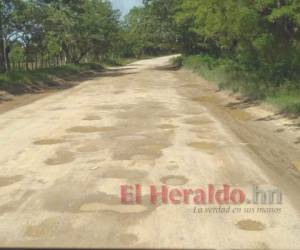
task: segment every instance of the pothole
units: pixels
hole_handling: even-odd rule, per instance
[[[184,121],[186,123],[192,125],[204,125],[212,123],[212,121],[204,118],[195,117],[197,118],[189,118]]]
[[[161,182],[167,185],[176,186],[184,185],[184,184],[188,183],[189,180],[185,177],[183,176],[169,175],[171,176],[166,176],[162,178],[161,177]]]
[[[121,199],[119,195],[112,195],[105,193],[101,192],[91,193],[86,192],[82,192],[82,190],[85,190],[87,184],[83,183],[77,183],[77,181],[75,185],[68,183],[68,185],[64,183],[62,184],[58,184],[54,187],[46,191],[45,192],[43,198],[44,208],[49,211],[70,212],[76,213],[87,212],[97,212],[101,213],[112,212],[116,214],[123,214],[127,216],[133,215],[136,216],[144,216],[154,211],[159,205],[153,205],[150,201],[150,196],[141,196],[141,203],[122,204]],[[69,188],[72,186],[72,189]]]
[[[247,219],[249,220],[242,220],[238,222],[237,223],[236,225],[239,229],[249,231],[261,231],[265,230],[266,226],[262,223],[258,221]]]
[[[216,151],[217,147],[218,146],[214,143],[208,142],[193,142],[189,144],[187,144],[191,147],[195,149],[207,152],[207,153],[212,154]]]
[[[162,124],[158,126],[158,128],[163,129],[173,129],[178,127],[171,124]]]
[[[124,135],[116,137],[116,139],[124,141],[140,140],[144,140],[148,137],[141,135]]]
[[[120,91],[118,90],[119,91],[115,91],[112,93],[119,95],[117,94],[122,94],[126,92],[121,90]]]
[[[110,110],[115,109],[118,107],[114,105],[98,105],[100,106],[95,106],[95,109],[98,110]]]
[[[65,143],[65,140],[63,139],[54,139],[48,138],[50,139],[44,139],[38,140],[33,143],[36,145],[52,145]]]
[[[67,129],[67,132],[72,133],[70,132],[77,133],[88,133],[105,132],[110,131],[114,129],[113,127],[102,127],[86,126],[76,126],[78,127],[74,127]]]
[[[60,165],[72,162],[75,160],[75,157],[73,153],[65,150],[60,150],[62,151],[57,151],[55,156],[52,158],[47,159],[45,162],[48,165]]]
[[[96,115],[89,115],[84,118],[83,119],[83,120],[90,121],[95,121],[103,119],[102,118]]]
[[[67,108],[63,107],[55,107],[48,110],[51,111],[55,111],[64,110]]]
[[[99,151],[99,149],[96,145],[90,144],[92,145],[87,145],[77,148],[77,152],[84,153],[90,153]]]
[[[168,166],[167,169],[171,171],[177,170],[179,167],[176,165],[170,165],[172,166]]]
[[[23,176],[19,175],[15,175],[17,176],[10,176],[8,177],[4,176],[0,176],[0,187],[11,185],[22,180],[23,178]]]

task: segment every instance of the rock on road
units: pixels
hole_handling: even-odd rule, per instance
[[[300,165],[299,144],[295,143],[300,130],[290,126],[284,127],[284,118],[274,119],[259,107],[236,101],[222,93],[216,91],[213,85],[185,70],[176,71],[167,67],[170,56],[135,62],[125,67],[112,68],[98,77],[84,82],[79,85],[1,114],[0,119],[0,162],[1,166],[0,183],[0,246],[77,247],[125,247],[215,249],[300,249],[299,191],[300,183],[299,173]],[[228,184],[232,188],[238,187],[251,197],[253,185],[268,190],[279,189],[283,195],[283,204],[259,205],[248,204],[231,206],[229,213],[204,213],[194,209],[219,206],[215,205],[173,204],[150,204],[148,191],[150,184],[159,187],[164,184],[171,188],[186,189],[205,188],[210,184],[219,185]],[[121,205],[120,200],[120,188],[122,184],[142,186],[142,203],[133,205]],[[278,209],[282,212],[251,212],[251,208],[257,207]],[[236,207],[243,211],[234,213]]]

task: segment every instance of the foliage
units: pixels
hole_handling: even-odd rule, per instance
[[[177,50],[177,44],[176,42],[177,38],[176,29],[177,27],[175,22],[174,15],[178,7],[182,0],[144,0],[144,6],[133,8],[125,18],[125,22],[124,27],[127,34],[127,40],[129,43],[127,54],[131,56],[156,55],[167,53]]]
[[[230,89],[231,91],[240,93],[246,96],[252,100],[263,100],[274,105],[284,112],[294,114],[300,114],[300,87],[297,81],[293,80],[287,80],[279,86],[274,85],[273,83],[262,79],[253,73],[247,73],[241,72],[239,68],[235,66],[235,62],[231,60],[212,57],[204,54],[202,55],[185,56],[176,60],[181,60],[183,65],[184,66],[199,74],[208,80],[217,83],[220,89]]]
[[[131,39],[134,43],[131,54],[162,52],[171,52],[175,50],[180,50],[188,54],[206,53],[214,57],[225,58],[235,61],[242,72],[254,72],[265,80],[272,81],[275,85],[279,85],[286,79],[299,78],[300,54],[300,0],[226,0],[222,1],[214,0],[144,0],[144,6],[131,11],[127,18],[127,26]]]
[[[103,0],[0,0],[0,73],[10,69],[10,60],[22,60],[25,56],[26,64],[35,61],[37,64],[37,56],[41,62],[46,58],[54,58],[66,61],[68,63],[78,63],[82,61],[98,61],[102,58],[118,55],[121,48],[120,40],[121,34],[121,27],[119,19],[120,15],[118,11],[113,10],[110,2]]]
[[[299,110],[300,52],[300,0],[180,0],[146,0],[143,7],[133,10],[127,18],[127,28],[134,42],[139,41],[137,46],[133,46],[144,53],[156,51],[162,52],[161,48],[165,48],[168,53],[178,50],[188,55],[195,55],[186,57],[182,62],[188,67],[200,73],[207,78],[219,82],[221,87],[226,87],[243,93],[252,98],[273,100],[273,102],[283,102],[282,109],[287,110]],[[175,63],[180,64],[182,59],[177,59]],[[132,49],[131,54],[137,53]]]

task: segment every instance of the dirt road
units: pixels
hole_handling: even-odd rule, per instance
[[[113,68],[101,76],[83,83],[76,87],[49,96],[0,115],[1,172],[0,177],[0,246],[95,247],[201,248],[210,249],[300,249],[300,202],[299,198],[300,182],[299,126],[294,122],[273,114],[251,103],[240,101],[216,91],[215,87],[202,79],[184,70],[174,71],[167,67],[170,56],[155,59],[140,61],[122,68]],[[187,205],[177,195],[180,204],[150,203],[148,186],[153,185],[158,189],[165,184],[171,188],[186,189],[206,188],[210,184],[217,186],[227,184],[233,189],[239,188],[251,199],[254,185],[263,190],[279,189],[283,196],[282,204],[259,204],[223,205],[227,210],[209,210],[204,208],[218,208],[219,204],[195,205],[190,199]],[[132,185],[140,184],[142,188],[142,200],[140,204],[122,205],[120,201],[120,188],[122,184]]]

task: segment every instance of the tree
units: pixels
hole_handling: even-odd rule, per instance
[[[9,58],[16,58],[9,54],[15,48],[23,48],[27,66],[29,62],[38,64],[38,57],[42,63],[45,56],[50,67],[52,60],[56,61],[63,56],[68,63],[80,63],[83,59],[88,61],[93,59],[97,59],[102,56],[108,54],[115,54],[120,47],[121,33],[121,26],[119,20],[121,14],[117,11],[113,10],[111,4],[105,0],[2,0],[0,4],[0,71],[4,72],[10,68]]]

